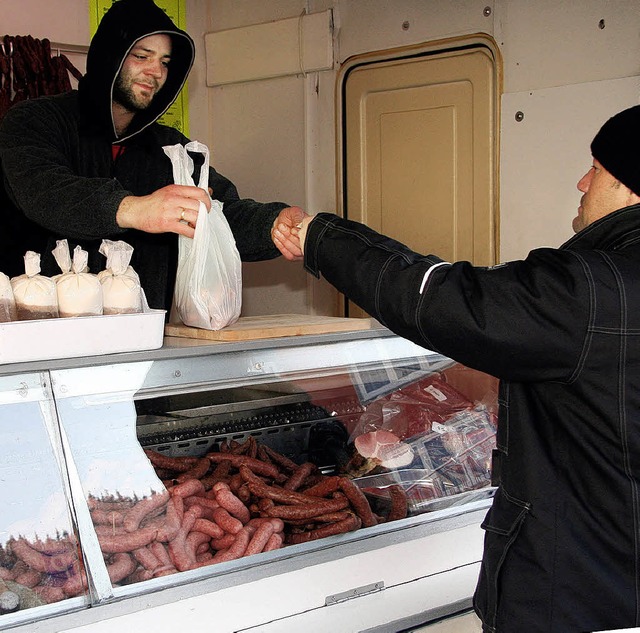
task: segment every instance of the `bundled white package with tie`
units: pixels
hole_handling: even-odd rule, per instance
[[[106,257],[106,268],[98,273],[98,278],[102,286],[103,300],[103,314],[128,314],[141,312],[143,308],[142,291],[138,275],[130,265],[131,258],[133,253],[133,247],[124,241],[114,241],[104,239],[98,251]]]
[[[53,252],[54,257],[64,272],[55,279],[60,317],[93,316],[101,315],[103,310],[102,287],[96,275],[91,273],[87,272],[88,253],[79,246],[75,246],[71,269],[67,269],[69,254],[68,244],[66,240],[59,240]]]
[[[11,279],[11,284],[16,304],[18,320],[24,320],[57,318],[59,314],[56,286],[54,279],[40,275],[40,254],[33,251],[27,251],[24,257],[25,265],[25,273]]]

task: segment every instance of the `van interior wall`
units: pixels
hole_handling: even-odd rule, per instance
[[[496,0],[488,2],[475,0],[401,0],[391,3],[381,0],[289,0],[270,4],[255,0],[211,0],[209,29],[216,31],[292,17],[304,10],[313,13],[330,8],[334,11],[336,66],[354,55],[482,32],[493,36],[501,53],[502,79],[500,158],[500,261],[521,258],[538,246],[558,246],[572,235],[571,220],[576,214],[580,196],[575,185],[591,163],[589,144],[597,129],[611,114],[640,101],[640,7],[636,0],[571,0],[560,3],[554,1]],[[219,164],[247,187],[279,194],[313,212],[338,208],[339,202],[335,187],[335,128],[336,72],[320,72],[314,77],[265,80],[209,89],[212,132]],[[304,200],[297,197],[303,182],[299,170],[303,160],[306,168]],[[297,120],[305,131],[302,137],[294,136]],[[243,131],[241,144],[227,130]],[[306,284],[320,295],[315,279]],[[241,122],[237,113],[252,114]],[[286,133],[286,140],[277,136],[281,129]],[[261,165],[254,171],[264,157],[270,165]],[[289,90],[289,99],[278,93]]]
[[[236,183],[241,195],[259,200],[282,200],[314,212],[339,210],[336,180],[335,82],[339,65],[353,55],[482,32],[493,36],[501,53],[502,81],[500,153],[500,261],[520,258],[537,246],[557,246],[571,236],[571,224],[581,197],[574,185],[590,165],[589,142],[603,121],[616,111],[640,102],[640,6],[636,0],[539,0],[534,3],[523,0],[397,0],[391,4],[385,0],[186,0],[187,26],[197,45],[197,61],[189,82],[190,136],[210,145],[213,165]],[[206,88],[203,37],[206,32],[241,27],[330,9],[334,11],[336,68],[331,71]],[[305,274],[300,264],[279,260],[245,265],[244,314],[304,313],[338,314],[339,300],[326,286]],[[3,33],[22,34],[73,44],[89,44],[88,0],[56,0],[56,10],[51,12],[49,0],[2,0]]]

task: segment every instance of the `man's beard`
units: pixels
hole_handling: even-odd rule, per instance
[[[133,91],[130,84],[127,82],[127,78],[120,73],[116,80],[113,91],[113,100],[118,103],[130,112],[136,113],[146,110],[150,105],[153,99],[154,98],[144,101],[140,100]]]

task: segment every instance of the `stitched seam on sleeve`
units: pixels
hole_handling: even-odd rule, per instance
[[[376,312],[380,313],[380,301],[382,284],[382,280],[392,261],[400,257],[400,253],[393,253],[386,261],[379,272],[378,277],[376,281],[375,294],[375,306]]]
[[[592,338],[592,327],[595,321],[595,286],[593,276],[587,261],[576,252],[569,251],[581,264],[586,278],[588,282],[589,294],[589,318],[581,352],[578,361],[574,370],[567,380],[569,384],[575,381],[581,372],[589,350]]]

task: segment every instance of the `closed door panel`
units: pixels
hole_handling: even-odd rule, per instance
[[[394,93],[381,93],[372,97],[367,109],[369,135],[366,145],[366,182],[364,204],[367,222],[419,251],[427,248],[448,258],[460,256],[468,258],[473,255],[473,240],[469,220],[471,214],[462,212],[472,206],[472,155],[468,150],[472,141],[472,130],[469,124],[469,84],[460,83],[446,86],[414,88]],[[444,103],[445,96],[450,103]]]
[[[494,179],[496,144],[494,58],[486,48],[460,51],[446,51],[433,55],[378,61],[354,67],[346,76],[344,85],[343,198],[345,216],[362,222],[405,243],[418,252],[436,254],[449,261],[468,260],[479,265],[492,265],[496,258],[496,212]],[[364,316],[354,305],[347,309],[351,316]]]

